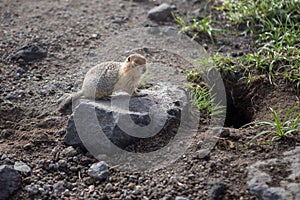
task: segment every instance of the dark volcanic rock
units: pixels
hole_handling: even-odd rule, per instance
[[[152,20],[158,22],[168,21],[172,16],[171,11],[172,13],[172,6],[166,3],[164,3],[152,9],[148,12],[148,18]]]
[[[213,183],[209,185],[209,189],[210,199],[213,200],[219,200],[223,199],[226,191],[226,185],[224,183],[220,182],[215,182],[217,183]]]
[[[11,55],[11,60],[15,62],[22,63],[27,63],[32,61],[41,59],[46,57],[47,55],[47,51],[41,47],[36,45],[31,44],[27,44],[19,49],[17,51],[12,57]]]
[[[95,142],[95,146],[101,146],[104,153],[110,152],[111,147],[115,145],[123,149],[134,143],[146,141],[154,139],[157,135],[162,134],[164,138],[162,141],[166,143],[173,137],[180,123],[181,113],[185,106],[186,96],[185,91],[176,86],[162,85],[141,91],[147,95],[138,97],[122,96],[114,96],[110,101],[106,100],[102,100],[95,102],[88,100],[81,99],[74,109],[74,112],[69,119],[66,130],[66,135],[63,141],[68,145],[83,147],[82,142],[89,145]],[[95,141],[90,141],[92,137]],[[100,136],[104,138],[99,139]]]
[[[9,166],[7,165],[1,165],[0,168],[0,200],[8,199],[20,186],[21,184],[21,178],[18,172]]]

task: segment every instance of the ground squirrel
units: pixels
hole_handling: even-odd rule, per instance
[[[72,103],[72,100],[75,100],[81,97],[89,99],[101,99],[109,97],[114,91],[124,91],[131,95],[138,96],[136,89],[142,76],[146,71],[146,58],[139,54],[132,54],[126,58],[125,62],[105,62],[97,65],[90,69],[85,76],[81,90],[77,92],[72,94],[61,102],[59,107],[59,111],[63,113],[69,108]]]

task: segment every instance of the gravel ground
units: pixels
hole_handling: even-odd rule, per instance
[[[79,89],[86,71],[96,62],[113,59],[122,60],[124,55],[136,48],[143,48],[147,38],[137,37],[137,46],[129,46],[134,42],[128,42],[128,33],[139,28],[172,26],[178,28],[174,22],[170,21],[157,23],[147,18],[148,12],[162,1],[140,0],[83,1],[75,0],[35,1],[0,0],[0,13],[1,17],[0,32],[0,164],[16,165],[19,161],[25,164],[20,172],[22,179],[21,187],[9,199],[146,199],[258,199],[255,193],[250,193],[247,181],[248,167],[257,162],[274,158],[281,160],[287,157],[284,153],[300,145],[299,134],[292,140],[272,145],[261,145],[255,144],[245,150],[245,145],[257,131],[248,129],[225,128],[213,149],[207,156],[201,157],[200,152],[209,130],[208,119],[201,119],[201,125],[192,144],[177,161],[161,169],[132,172],[122,170],[122,166],[108,166],[109,175],[106,180],[94,180],[88,171],[92,164],[99,162],[83,149],[64,146],[63,140],[68,117],[57,112],[57,101],[63,94],[73,92]],[[252,84],[251,91],[256,93],[254,107],[256,111],[254,118],[268,118],[268,106],[281,103],[282,107],[299,104],[299,100],[284,83],[277,88],[269,85],[261,79]],[[208,48],[209,53],[215,52],[218,47],[223,46],[223,53],[228,54],[249,50],[249,38],[226,38],[220,38],[216,47],[199,42]],[[29,44],[36,45],[47,51],[47,55],[41,54],[43,58],[27,63],[23,60],[11,61],[12,56],[22,47]],[[157,52],[144,50],[154,62],[160,60],[160,64],[178,67],[179,73],[184,73],[182,59],[161,49]],[[189,16],[204,3],[197,1],[164,1],[173,5],[174,12]],[[292,173],[290,169],[285,173],[286,164],[267,163],[277,169],[269,173],[275,178],[289,182],[298,182],[299,177],[294,180],[287,178]],[[242,95],[237,89],[235,96]],[[116,44],[127,49],[118,48]],[[185,48],[191,48],[192,43]]]

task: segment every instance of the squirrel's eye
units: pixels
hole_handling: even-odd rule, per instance
[[[130,62],[131,58],[129,57],[128,56],[127,61]]]

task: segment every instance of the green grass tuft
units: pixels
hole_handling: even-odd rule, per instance
[[[255,38],[255,42],[252,46],[253,52],[234,58],[227,56],[222,56],[221,58],[217,55],[216,61],[217,65],[221,70],[232,73],[239,71],[244,75],[244,80],[247,76],[249,79],[258,75],[265,75],[271,84],[276,84],[276,81],[282,79],[294,86],[298,95],[300,94],[300,4],[300,0],[225,0],[222,6],[213,6],[214,9],[219,11],[227,17],[229,24],[237,27],[242,25],[247,27],[244,33],[249,34]],[[200,34],[205,34],[210,37],[212,44],[215,44],[214,34],[224,32],[230,33],[230,31],[213,27],[218,24],[213,21],[211,16],[206,16],[200,20],[195,19],[189,20],[173,15],[178,24],[181,26],[181,31],[195,38]]]
[[[264,74],[268,76],[271,84],[278,77],[286,80],[294,85],[298,93],[300,92],[300,62],[299,64],[300,56],[300,1],[296,0],[252,0],[248,1],[242,0],[226,0],[222,9],[223,11],[232,22],[237,25],[246,24],[250,33],[256,35],[257,39],[255,44],[257,51],[241,58],[239,64],[247,67],[256,73]]]
[[[208,36],[213,44],[215,44],[214,34],[219,33],[225,31],[221,29],[214,28],[212,18],[211,20],[211,16],[204,16],[201,20],[195,19],[190,20],[183,18],[179,16],[175,16],[173,13],[173,17],[177,23],[181,26],[181,31],[179,32],[186,33],[192,35],[192,39],[193,39],[197,38],[199,34],[204,34]]]
[[[259,138],[264,136],[269,137],[267,136],[272,136],[271,139],[266,142],[267,143],[273,143],[273,142],[285,139],[295,132],[300,132],[300,112],[296,110],[300,107],[296,106],[290,109],[281,117],[281,113],[280,106],[276,112],[273,108],[270,108],[271,111],[273,116],[273,120],[258,120],[247,124],[242,127],[242,128],[246,127],[250,127],[249,126],[262,131],[251,139],[247,144],[248,147],[251,143],[252,143]]]

